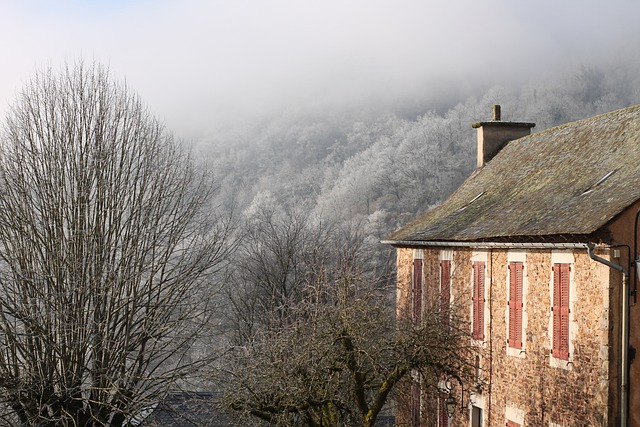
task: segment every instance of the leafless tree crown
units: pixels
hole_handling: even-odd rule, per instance
[[[61,73],[41,71],[28,83],[7,116],[0,151],[0,396],[8,406],[11,417],[23,425],[119,425],[129,423],[157,400],[165,388],[192,367],[182,357],[194,339],[206,313],[202,287],[211,272],[224,255],[226,230],[212,216],[209,202],[213,186],[209,175],[203,171],[126,86],[113,82],[106,68],[79,63],[67,66]]]
[[[443,378],[454,378],[461,384],[473,378],[472,368],[476,350],[471,344],[468,324],[460,307],[440,307],[440,300],[425,303],[424,313],[420,322],[394,317],[394,305],[390,299],[385,275],[371,274],[362,267],[368,265],[345,229],[332,230],[298,215],[277,216],[272,209],[257,210],[259,222],[246,225],[249,238],[241,245],[236,258],[241,267],[232,278],[231,311],[231,346],[221,377],[225,390],[223,403],[237,419],[237,425],[320,426],[374,426],[391,400],[403,401],[406,384],[418,380],[435,391]]]

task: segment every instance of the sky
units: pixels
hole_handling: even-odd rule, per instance
[[[140,94],[152,111],[180,135],[197,135],[228,122],[237,122],[313,108],[334,110],[368,104],[384,105],[426,98],[465,96],[480,87],[527,81],[554,70],[596,63],[616,55],[640,55],[640,3],[636,0],[539,0],[533,3],[514,0],[315,0],[0,0],[0,113],[3,117],[15,96],[35,70],[48,67],[57,68],[81,58],[106,64],[116,79],[123,80]]]

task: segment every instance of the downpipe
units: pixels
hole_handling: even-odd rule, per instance
[[[623,276],[622,280],[621,311],[621,356],[620,360],[621,364],[620,401],[620,427],[628,427],[628,364],[629,342],[629,274],[628,270],[621,266],[598,256],[593,252],[595,245],[588,242],[587,247],[588,254],[591,259],[606,265],[609,267],[621,272]]]

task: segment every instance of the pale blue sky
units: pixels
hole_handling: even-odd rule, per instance
[[[206,129],[223,120],[317,104],[338,106],[356,101],[396,99],[439,90],[466,90],[476,84],[498,84],[514,78],[520,82],[559,68],[592,63],[624,51],[638,54],[640,47],[640,2],[633,0],[576,0],[523,2],[511,0],[321,0],[103,0],[0,0],[0,113],[4,114],[7,105],[35,68],[63,63],[81,56],[108,64],[117,78],[126,78],[156,113],[181,134]]]

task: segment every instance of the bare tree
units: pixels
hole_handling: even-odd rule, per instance
[[[353,257],[361,248],[360,239],[352,236],[353,232],[328,225],[297,208],[291,208],[267,197],[251,205],[245,213],[244,234],[231,266],[227,291],[230,337],[233,344],[240,345],[250,341],[262,325],[269,324],[274,327],[277,319],[286,319],[288,307],[304,298],[304,291],[307,285],[336,267],[336,259],[351,263]]]
[[[404,381],[420,379],[424,386],[436,389],[443,378],[457,378],[461,384],[471,382],[477,348],[472,346],[464,311],[457,311],[455,307],[427,306],[420,324],[395,318],[395,309],[387,275],[370,269],[366,261],[371,255],[363,245],[357,227],[350,229],[325,225],[302,212],[282,210],[279,202],[266,199],[251,208],[244,241],[236,254],[229,295],[231,322],[231,347],[221,371],[220,379],[225,391],[222,404],[238,418],[238,425],[325,426],[373,426],[385,407],[395,396],[394,390],[404,389]]]
[[[210,175],[193,160],[127,87],[113,81],[104,67],[77,63],[58,73],[50,71],[38,72],[23,90],[7,116],[0,151],[0,397],[21,425],[54,426],[130,425],[160,399],[165,389],[197,367],[198,362],[185,357],[207,317],[206,284],[225,254],[228,227],[215,217],[209,202],[214,189]]]
[[[383,408],[391,399],[392,393],[404,379],[414,376],[435,389],[442,378],[457,378],[461,383],[468,382],[474,377],[473,362],[477,349],[471,345],[468,324],[455,310],[450,310],[446,319],[439,306],[428,307],[421,322],[395,323],[393,307],[373,282],[362,280],[362,275],[344,270],[336,273],[331,281],[323,280],[307,284],[303,298],[288,308],[286,321],[278,320],[273,328],[267,325],[255,334],[251,342],[233,348],[225,404],[237,413],[243,425],[250,423],[289,426],[374,426]]]

